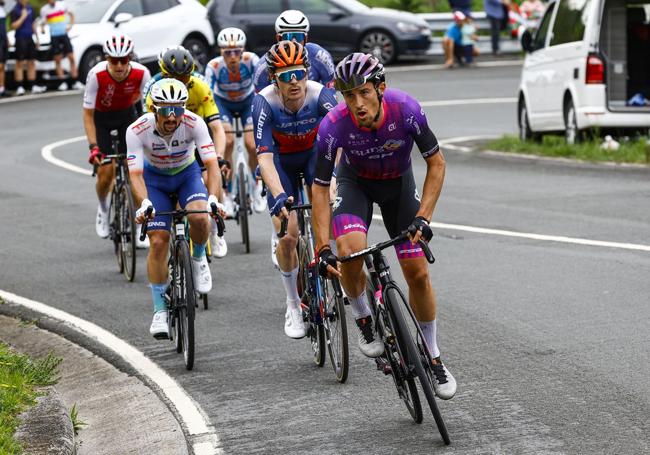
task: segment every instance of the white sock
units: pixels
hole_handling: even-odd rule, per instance
[[[218,227],[216,222],[212,217],[208,217],[210,218],[211,228],[211,234],[214,236],[216,236],[218,232]]]
[[[110,203],[110,196],[108,196],[104,199],[99,199],[99,203],[101,210],[105,213],[107,213],[109,211]]]
[[[437,343],[437,324],[435,318],[433,321],[427,322],[418,321],[420,327],[423,333],[424,337],[429,349],[432,358],[436,358],[440,356],[440,352]]]
[[[287,295],[287,303],[291,302],[295,307],[299,307],[300,301],[300,297],[297,290],[297,277],[299,269],[297,266],[296,268],[288,272],[280,270],[285,291]]]
[[[347,296],[350,302],[350,307],[354,320],[367,317],[371,315],[371,311],[368,305],[365,289],[358,297],[355,298]]]

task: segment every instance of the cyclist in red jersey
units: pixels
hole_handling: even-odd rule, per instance
[[[105,239],[109,234],[109,223],[108,216],[111,184],[114,178],[114,166],[102,165],[104,155],[112,153],[110,131],[118,129],[120,142],[119,153],[126,153],[126,131],[129,125],[138,118],[141,93],[151,76],[149,70],[141,64],[131,61],[134,46],[131,38],[124,34],[116,34],[104,42],[105,61],[100,62],[91,69],[87,77],[83,101],[83,121],[90,152],[88,160],[90,164],[98,165],[96,190],[99,201],[95,225],[97,235]]]

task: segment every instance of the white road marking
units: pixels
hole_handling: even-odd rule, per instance
[[[466,136],[454,137],[446,139],[442,139],[439,141],[440,145],[444,147],[444,149],[449,149],[465,153],[473,151],[471,147],[456,145],[454,145],[458,142],[463,142],[479,140],[485,140],[494,139],[500,137],[499,135],[478,135],[474,136]]]
[[[206,414],[201,408],[172,377],[137,349],[108,331],[90,322],[53,307],[28,299],[6,291],[0,290],[0,298],[9,301],[63,322],[75,330],[85,335],[109,349],[129,364],[137,371],[158,387],[175,408],[185,427],[189,436],[202,439],[194,444],[196,454],[211,454],[222,453],[222,449],[218,448],[219,440],[214,428],[210,424]]]
[[[92,171],[66,162],[55,157],[51,151],[56,148],[72,143],[81,141],[86,139],[86,136],[78,136],[49,144],[43,147],[41,151],[42,157],[47,161],[55,165],[71,171],[90,176],[92,175]]]
[[[444,64],[424,64],[420,65],[412,65],[390,66],[386,67],[386,73],[419,71],[423,71],[446,69]],[[477,62],[476,67],[496,67],[519,66],[523,65],[523,60],[498,60],[496,61]],[[456,70],[448,70],[452,72]]]
[[[44,94],[34,94],[19,96],[13,96],[9,98],[0,99],[0,104],[6,104],[24,101],[42,99],[74,95],[82,94],[84,90],[71,90],[59,92],[57,91],[42,93]]]
[[[432,107],[443,106],[464,105],[491,104],[513,103],[517,102],[517,98],[513,97],[509,97],[505,98],[480,98],[458,99],[446,100],[424,101],[419,103],[423,107]]]

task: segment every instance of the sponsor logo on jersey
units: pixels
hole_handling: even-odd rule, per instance
[[[418,192],[417,187],[414,192],[414,198],[419,202],[421,202],[421,198]]]
[[[186,200],[187,203],[193,199],[200,198],[207,198],[207,196],[206,194],[201,192],[202,193],[195,193],[189,196]]]
[[[294,126],[300,126],[313,124],[317,122],[317,119],[312,117],[312,118],[305,119],[299,120],[292,122],[286,122],[279,125],[279,128],[286,128]]]
[[[402,140],[389,139],[389,140],[384,143],[383,148],[386,150],[390,151],[394,151],[398,149],[404,145],[406,141]]]
[[[337,209],[340,205],[342,201],[342,197],[337,196],[333,204],[332,209],[333,211]]]
[[[388,125],[388,131],[391,132],[395,130],[396,129],[396,125],[394,122]]]
[[[263,135],[263,127],[267,116],[266,112],[262,111],[260,113],[257,125],[256,134],[256,138],[261,140]]]
[[[421,131],[419,123],[416,121],[414,115],[412,115],[408,117],[406,121],[408,124],[413,126],[416,131],[416,134],[419,135],[421,134]]]
[[[360,229],[365,231],[366,230],[366,226],[362,223],[351,223],[343,226],[343,230],[345,231],[353,229]]]
[[[165,227],[165,222],[161,221],[150,221],[146,224],[149,228],[154,227]]]
[[[175,139],[173,140],[171,145],[174,147],[177,147],[179,144],[178,140]]]
[[[167,146],[165,144],[153,143],[152,142],[151,149],[153,151],[167,150]]]

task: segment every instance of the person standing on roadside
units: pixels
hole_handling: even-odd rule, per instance
[[[507,21],[507,15],[509,0],[484,0],[484,9],[490,23],[491,37],[492,53],[496,56],[500,54],[499,43],[500,39],[500,35],[504,21]]]
[[[6,13],[4,7],[4,0],[0,0],[0,97],[7,96],[5,88],[5,63],[7,59],[8,50],[8,46],[6,28]]]
[[[23,80],[24,74],[24,66],[27,65],[27,88],[31,88],[32,93],[41,93],[47,90],[45,87],[36,85],[36,68],[35,64],[36,52],[36,45],[32,36],[36,36],[36,43],[38,43],[38,36],[36,35],[34,11],[28,0],[19,0],[14,6],[10,13],[11,27],[15,32],[16,63],[15,68],[14,75],[17,86],[16,95],[20,96],[25,94],[25,89]]]
[[[58,0],[50,0],[40,9],[40,17],[42,22],[41,29],[44,34],[46,22],[50,30],[52,55],[55,62],[56,67],[55,71],[58,79],[62,81],[57,90],[64,91],[71,87],[73,89],[83,89],[83,85],[78,79],[78,72],[71,43],[68,34],[69,31],[74,24],[74,14],[68,10],[64,1]],[[64,79],[64,73],[61,62],[65,55],[69,63],[69,76],[67,83]]]

